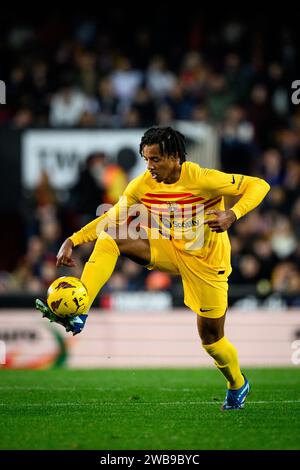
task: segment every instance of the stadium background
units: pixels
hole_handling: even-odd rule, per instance
[[[57,271],[54,257],[63,239],[94,218],[100,204],[114,204],[129,180],[144,170],[144,164],[138,153],[138,144],[143,131],[151,125],[172,125],[183,131],[187,137],[189,158],[205,166],[219,168],[224,171],[261,176],[271,185],[271,191],[260,207],[235,224],[230,231],[233,271],[230,280],[229,304],[233,311],[241,312],[238,320],[258,310],[273,315],[300,308],[300,240],[300,168],[299,145],[300,120],[299,107],[291,103],[292,83],[299,75],[299,58],[296,46],[299,36],[294,20],[288,15],[268,21],[268,13],[253,17],[220,11],[219,16],[196,9],[183,15],[181,10],[166,4],[159,6],[153,4],[150,12],[136,20],[132,7],[104,7],[101,13],[51,10],[46,14],[24,15],[17,22],[12,12],[4,12],[1,21],[1,79],[6,83],[6,105],[0,106],[1,162],[0,210],[2,219],[0,269],[0,305],[3,319],[0,336],[7,346],[8,359],[4,367],[18,367],[17,355],[25,355],[23,342],[33,352],[33,340],[47,345],[35,322],[36,314],[25,322],[20,310],[17,317],[11,314],[17,309],[32,309],[35,297],[44,296],[49,283],[60,275],[70,274],[79,276],[92,247],[83,246],[75,250],[77,269]],[[150,272],[124,258],[120,258],[115,272],[93,305],[99,309],[92,321],[104,322],[102,315],[118,311],[125,322],[133,313],[133,322],[138,324],[140,316],[160,312],[157,321],[162,322],[166,311],[171,325],[183,303],[181,280],[164,273]],[[289,362],[291,343],[299,338],[299,327],[293,323],[285,337],[285,353],[270,351],[269,355]],[[152,333],[152,347],[145,350],[145,356],[154,355],[156,333]],[[33,361],[24,361],[31,366],[41,362],[36,351]],[[196,349],[185,353],[197,364]],[[121,351],[132,345],[130,333]],[[246,356],[253,363],[250,340]],[[264,363],[263,344],[257,362]],[[138,347],[133,349],[131,359],[137,353]]]
[[[228,7],[217,6],[210,12],[201,7],[152,3],[140,5],[104,5],[90,12],[87,6],[42,6],[35,13],[2,6],[0,18],[0,79],[6,83],[6,105],[0,105],[0,242],[0,400],[1,414],[0,449],[299,449],[300,277],[299,267],[300,247],[300,107],[292,103],[292,81],[300,79],[297,14],[280,6],[280,14],[272,8],[230,13]],[[194,314],[183,307],[180,280],[165,274],[149,272],[125,259],[120,259],[115,272],[95,304],[84,331],[74,338],[64,333],[62,328],[43,319],[33,308],[35,297],[44,296],[49,283],[60,274],[79,275],[92,247],[86,246],[75,249],[77,268],[71,271],[55,268],[55,254],[64,238],[93,218],[101,203],[114,203],[129,180],[144,168],[137,150],[140,137],[148,126],[172,124],[187,135],[189,158],[203,165],[231,172],[262,176],[272,188],[261,206],[235,224],[231,230],[233,272],[230,281],[227,335],[237,347],[243,368],[253,387],[243,413],[219,413],[224,396],[224,382],[199,344]]]

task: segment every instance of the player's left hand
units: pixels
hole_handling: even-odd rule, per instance
[[[215,217],[211,219],[203,221],[205,225],[206,223],[212,231],[213,232],[221,233],[229,229],[230,226],[234,223],[236,219],[236,215],[231,209],[223,211],[219,210],[211,210],[206,212],[205,216],[211,215],[215,215]]]

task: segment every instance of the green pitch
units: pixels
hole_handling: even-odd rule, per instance
[[[125,370],[88,370],[80,371],[59,369],[47,371],[0,371],[0,412],[1,416],[0,449],[96,449],[100,450],[167,449],[300,449],[300,368],[292,367],[288,369],[249,369],[245,371],[252,388],[244,410],[221,412],[220,407],[225,394],[225,382],[219,372],[213,369]]]

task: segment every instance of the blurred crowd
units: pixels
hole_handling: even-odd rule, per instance
[[[231,230],[233,272],[230,284],[243,296],[251,292],[263,297],[275,293],[283,295],[289,305],[300,306],[300,108],[291,102],[291,82],[300,78],[296,45],[298,33],[292,24],[276,22],[266,28],[265,21],[226,17],[221,21],[195,10],[183,18],[174,9],[172,15],[161,6],[161,10],[150,12],[153,22],[144,20],[136,24],[129,13],[115,7],[106,9],[101,18],[75,16],[66,21],[57,13],[38,21],[30,20],[11,25],[7,24],[1,34],[6,67],[4,71],[7,93],[7,106],[0,108],[0,126],[18,129],[45,127],[60,128],[138,128],[156,125],[172,125],[177,119],[209,124],[217,129],[220,145],[220,166],[223,171],[261,176],[271,185],[271,190],[263,204],[233,226]],[[99,203],[115,203],[128,182],[126,166],[110,162],[105,154],[100,152],[88,157],[78,180],[65,201],[60,200],[45,175],[34,192],[25,195],[23,215],[26,229],[26,244],[23,255],[12,272],[1,272],[0,292],[40,292],[58,275],[55,265],[55,255],[64,237],[94,218]],[[154,290],[167,289],[178,293],[178,280],[163,273],[149,272],[126,259],[120,259],[115,272],[105,289],[106,293],[116,290]],[[77,266],[72,275],[79,276],[92,247],[85,245],[74,251]],[[167,12],[170,24],[166,23]]]

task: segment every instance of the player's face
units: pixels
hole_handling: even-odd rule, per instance
[[[180,178],[181,167],[180,163],[179,158],[171,155],[160,155],[160,149],[158,144],[154,144],[152,145],[145,145],[143,149],[143,156],[147,163],[147,169],[151,174],[152,178],[158,182],[163,182],[168,184],[176,182]]]

